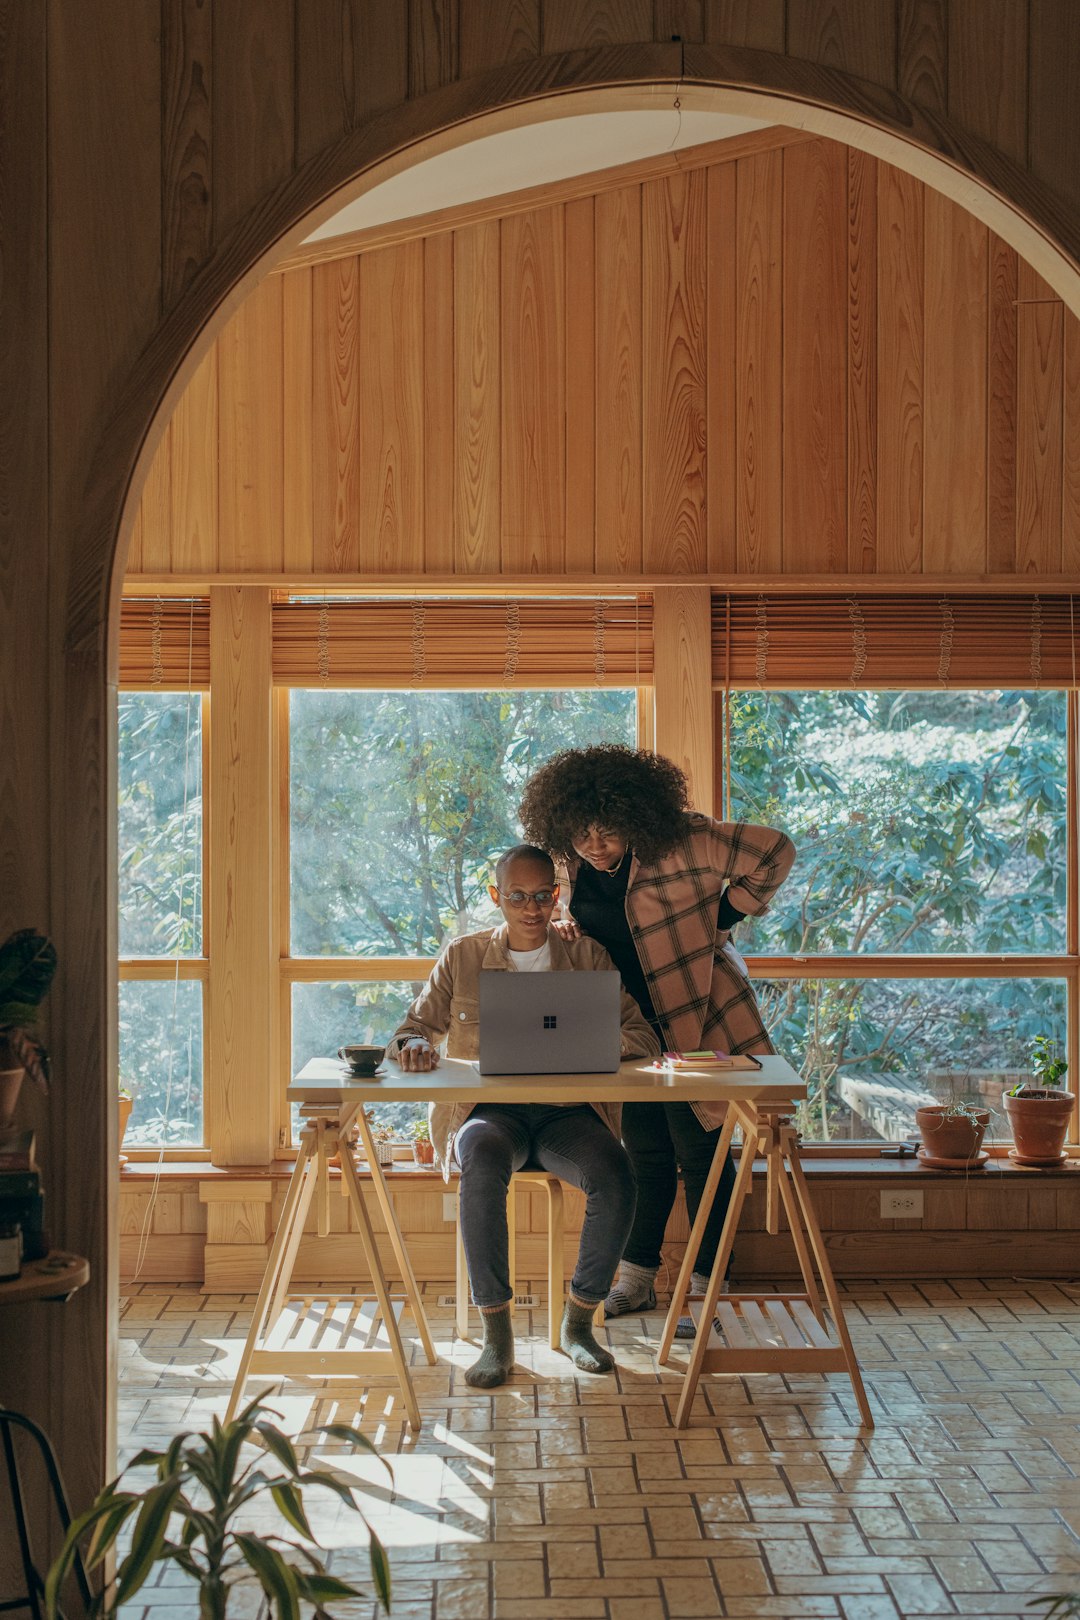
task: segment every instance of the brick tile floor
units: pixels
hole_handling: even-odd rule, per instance
[[[357,1396],[344,1385],[289,1385],[269,1397],[307,1460],[331,1461],[347,1474],[392,1560],[395,1620],[675,1620],[703,1616],[788,1620],[890,1620],[910,1616],[1020,1617],[1038,1594],[1080,1590],[1080,1287],[1043,1282],[854,1284],[845,1291],[848,1319],[878,1424],[872,1436],[860,1431],[850,1386],[843,1375],[703,1379],[688,1431],[671,1427],[680,1374],[655,1363],[662,1315],[624,1318],[607,1326],[619,1370],[608,1377],[575,1376],[567,1359],[547,1348],[543,1310],[517,1312],[518,1366],[512,1382],[490,1395],[469,1390],[462,1376],[477,1347],[456,1337],[452,1311],[435,1303],[453,1285],[431,1284],[425,1290],[439,1361],[429,1368],[415,1344],[411,1360],[425,1425],[415,1438],[403,1420],[400,1397],[389,1384]],[[201,1295],[196,1287],[128,1287],[122,1299],[120,1405],[122,1459],[222,1413],[254,1297]],[[312,1491],[308,1511],[335,1573],[367,1583],[367,1563],[354,1516],[330,1494]],[[197,1614],[190,1587],[172,1573],[124,1611],[134,1620]],[[320,1422],[357,1420],[393,1466],[393,1483],[374,1458],[351,1459],[312,1431]],[[334,1608],[341,1615],[376,1617],[374,1600]],[[236,1614],[259,1613],[254,1599]]]

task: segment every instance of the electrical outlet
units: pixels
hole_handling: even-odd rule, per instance
[[[455,1223],[457,1219],[457,1193],[443,1193],[443,1222]]]
[[[924,1211],[924,1196],[922,1190],[899,1191],[884,1191],[880,1192],[880,1218],[922,1218]]]

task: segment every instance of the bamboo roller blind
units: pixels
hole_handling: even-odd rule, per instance
[[[653,666],[652,604],[649,598],[537,599],[486,599],[390,600],[321,603],[301,600],[273,605],[273,679],[276,686],[324,685],[378,689],[400,687],[468,688],[513,685],[626,686],[651,682]]]
[[[1036,597],[958,595],[950,597],[808,593],[785,595],[714,595],[712,614],[712,671],[714,684],[784,689],[841,686],[892,688],[1071,685],[1076,677],[1074,630],[1080,633],[1080,599],[1060,595]]]
[[[119,652],[119,682],[122,687],[173,690],[210,688],[210,610],[209,597],[168,599],[123,598],[121,605]]]

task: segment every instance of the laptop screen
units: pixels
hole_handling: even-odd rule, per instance
[[[484,1074],[518,1074],[611,1073],[619,1068],[621,1051],[621,977],[615,970],[524,973],[482,969],[479,976],[479,1073]]]

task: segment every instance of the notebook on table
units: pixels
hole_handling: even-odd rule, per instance
[[[589,1073],[613,1073],[619,1068],[621,1055],[621,978],[615,970],[522,973],[482,969],[479,976],[479,1057],[476,1067],[482,1075]]]

